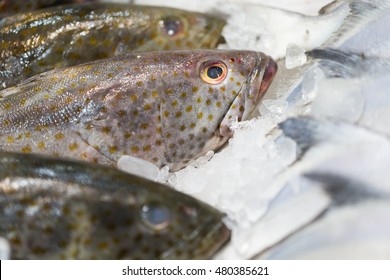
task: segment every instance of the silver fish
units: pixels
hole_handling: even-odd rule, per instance
[[[68,157],[112,165],[123,155],[132,155],[154,163],[160,167],[167,165],[173,170],[178,170],[194,159],[203,155],[208,151],[220,148],[232,135],[230,123],[247,119],[261,99],[276,73],[276,65],[271,58],[263,53],[248,51],[194,50],[188,51],[154,52],[134,53],[129,55],[53,71],[41,74],[16,86],[4,90],[0,92],[3,97],[0,103],[0,149],[4,150],[39,153]]]
[[[387,27],[390,23],[390,0],[347,0],[343,1],[336,1],[321,12],[328,13],[341,5],[348,5],[349,11],[342,25],[336,30],[332,36],[320,46],[324,48],[335,48],[348,52],[363,53],[367,56],[378,56],[389,57],[388,50],[390,44]],[[305,64],[299,67],[289,70],[284,67],[285,61],[280,60],[278,63],[280,73],[276,78],[268,92],[269,96],[289,95],[287,99],[287,103],[293,103],[300,95],[302,87],[302,80],[304,75],[314,62],[310,60]]]
[[[0,235],[9,241],[12,259],[201,259],[210,258],[229,238],[230,232],[221,221],[224,215],[215,209],[197,200],[163,185],[128,174],[115,169],[86,163],[52,159],[34,155],[0,152]]]
[[[300,176],[297,186],[305,185],[307,189],[320,190],[323,197],[328,197],[330,202],[317,217],[295,232],[274,247],[262,254],[261,258],[280,259],[388,259],[390,255],[390,228],[389,217],[390,181],[388,169],[390,156],[390,143],[389,138],[368,128],[338,120],[322,120],[310,117],[297,117],[288,119],[279,125],[284,135],[296,141],[300,149],[300,160],[290,167],[290,171]],[[307,199],[316,198],[312,196]]]

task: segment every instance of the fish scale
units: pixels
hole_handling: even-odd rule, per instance
[[[275,63],[265,54],[247,51],[193,50],[188,51],[142,52],[57,70],[38,75],[13,88],[6,89],[0,92],[3,97],[0,103],[0,149],[4,150],[39,153],[68,157],[114,165],[122,155],[132,155],[149,161],[160,167],[168,165],[172,170],[177,170],[208,151],[218,149],[232,136],[229,126],[231,122],[245,119],[258,103],[272,79],[276,70]],[[202,76],[209,65],[214,63],[224,65],[226,78],[216,84],[211,84],[203,80]]]

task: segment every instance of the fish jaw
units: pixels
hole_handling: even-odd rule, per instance
[[[258,57],[254,68],[246,83],[243,85],[242,89],[233,102],[232,105],[222,121],[220,126],[219,133],[222,137],[230,138],[234,134],[230,127],[233,121],[238,121],[247,120],[256,107],[257,107],[270,85],[277,72],[277,65],[271,57],[267,56],[262,53],[258,53]]]

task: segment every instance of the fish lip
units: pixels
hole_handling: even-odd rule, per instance
[[[258,97],[262,97],[268,89],[275,76],[277,72],[278,67],[276,62],[270,57],[269,56],[269,60],[267,65],[266,65],[262,80]]]
[[[277,71],[277,65],[275,61],[269,56],[259,52],[257,58],[256,63],[247,81],[247,84],[250,88],[247,95],[245,97],[245,109],[242,116],[240,120],[244,120],[248,119],[257,106],[269,87]]]

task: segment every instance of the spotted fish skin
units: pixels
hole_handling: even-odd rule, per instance
[[[0,91],[0,95],[4,96],[0,103],[0,150],[41,153],[114,165],[122,155],[130,155],[150,161],[160,167],[168,165],[171,170],[179,170],[191,161],[211,150],[217,150],[233,135],[228,125],[235,120],[245,120],[257,105],[276,72],[276,64],[266,54],[249,51],[198,50],[188,51],[142,52],[44,73],[16,86]],[[209,65],[222,65],[225,69],[225,78],[216,84],[211,84],[203,80],[202,76]]]
[[[76,3],[93,2],[96,0],[0,0],[0,19],[18,13],[35,10],[46,7],[71,3]]]
[[[0,235],[8,240],[11,246],[11,259],[202,259],[209,258],[230,238],[230,232],[222,222],[223,213],[193,198],[178,192],[166,186],[110,168],[83,162],[76,162],[15,153],[0,152]]]
[[[126,53],[134,51],[204,48],[214,48],[219,40],[221,31],[225,23],[222,19],[202,14],[169,8],[113,3],[88,3],[84,4],[61,6],[13,16],[0,21],[0,87],[8,87],[36,74],[56,68],[75,65]]]

